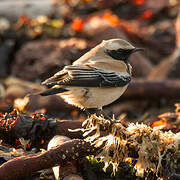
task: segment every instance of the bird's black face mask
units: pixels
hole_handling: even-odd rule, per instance
[[[143,49],[141,48],[137,48],[133,49],[125,49],[111,50],[106,49],[105,52],[107,54],[113,58],[114,59],[124,61],[126,63],[128,60],[131,54],[137,51],[143,51]]]

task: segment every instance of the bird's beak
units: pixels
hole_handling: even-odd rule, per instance
[[[139,51],[144,51],[144,48],[137,48],[133,49],[132,53]]]

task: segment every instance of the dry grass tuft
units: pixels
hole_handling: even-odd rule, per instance
[[[170,131],[166,132],[163,132],[157,128],[152,128],[144,124],[135,124],[131,123],[127,128],[122,125],[120,121],[104,119],[102,116],[98,117],[95,115],[93,115],[83,123],[85,140],[89,142],[96,147],[103,149],[97,157],[101,157],[105,164],[104,169],[106,172],[106,168],[110,165],[114,166],[113,167],[113,174],[115,174],[117,170],[119,163],[123,161],[126,162],[130,160],[136,160],[136,163],[134,167],[137,171],[136,175],[143,177],[145,173],[150,170],[158,176],[162,176],[167,169],[174,169],[178,168],[180,160],[180,133],[175,134]],[[101,131],[105,131],[107,134],[102,136]]]

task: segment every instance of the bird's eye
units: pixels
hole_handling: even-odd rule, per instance
[[[129,57],[132,52],[132,50],[130,49],[125,49],[111,50],[106,49],[105,52],[107,54],[113,58],[114,59],[118,60],[127,61]]]

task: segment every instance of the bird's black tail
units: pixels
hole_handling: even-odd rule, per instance
[[[67,92],[68,90],[67,89],[59,88],[53,88],[46,90],[40,93],[39,94],[39,95],[44,96],[52,95],[60,93]]]

